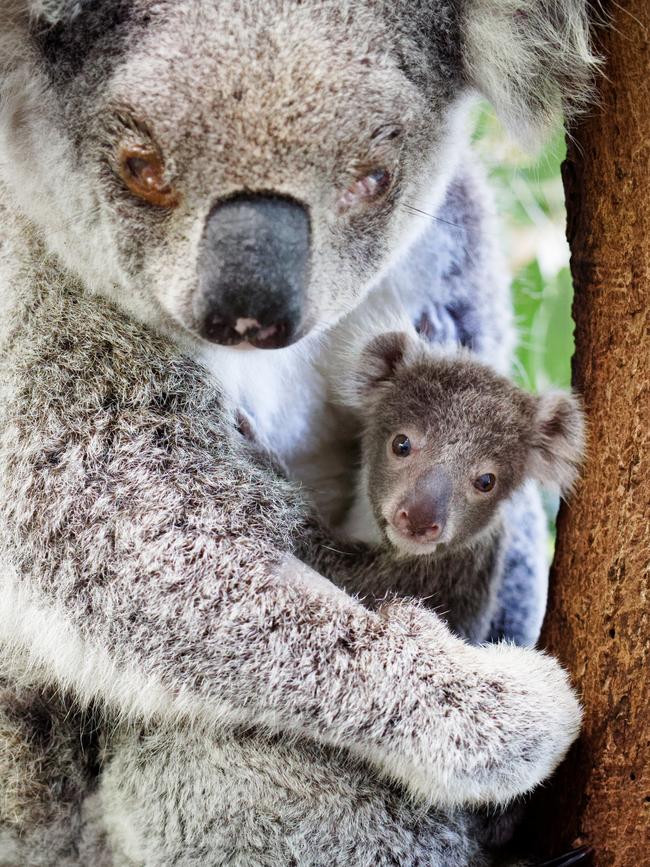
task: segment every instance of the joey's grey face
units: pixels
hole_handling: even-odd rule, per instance
[[[379,387],[363,442],[364,458],[368,463],[369,492],[377,521],[390,542],[403,553],[412,555],[429,554],[462,544],[487,529],[495,519],[499,505],[525,478],[531,420],[530,397],[496,377],[492,378],[479,366],[425,361],[396,372],[393,379]]]
[[[80,48],[73,35],[92,22],[98,4],[84,3],[76,19],[38,38],[40,49],[47,55],[64,122],[74,137],[69,173],[86,190],[93,213],[81,237],[96,267],[93,282],[110,281],[124,298],[145,292],[154,297],[161,311],[194,336],[216,343],[277,347],[291,343],[314,328],[329,325],[354,304],[405,239],[423,227],[423,216],[407,206],[433,208],[452,156],[450,131],[458,116],[454,98],[460,86],[449,69],[425,69],[414,53],[417,27],[398,26],[382,3],[358,2],[351,6],[282,0],[249,4],[195,0],[179,3],[106,0],[120,13],[108,18],[98,36]]]

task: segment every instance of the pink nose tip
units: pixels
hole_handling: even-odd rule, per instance
[[[393,523],[396,529],[403,535],[413,541],[425,543],[437,540],[441,534],[442,530],[442,525],[434,521],[424,520],[420,514],[410,515],[406,509],[402,508],[397,510],[393,519]]]

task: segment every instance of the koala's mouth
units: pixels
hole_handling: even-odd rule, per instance
[[[288,323],[281,322],[266,326],[252,318],[238,318],[233,325],[214,317],[205,326],[203,330],[203,337],[211,342],[227,346],[238,346],[242,348],[273,349],[287,346],[299,340],[302,335],[298,332],[291,333]]]
[[[447,548],[447,541],[440,536],[433,539],[429,534],[408,532],[395,527],[392,523],[385,521],[384,534],[391,545],[404,554],[411,556],[428,556],[436,554],[442,554]]]

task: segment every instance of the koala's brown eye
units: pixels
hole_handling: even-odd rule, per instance
[[[389,170],[379,167],[356,181],[346,190],[340,198],[338,204],[339,211],[344,211],[354,207],[366,201],[370,201],[377,198],[387,190],[391,182],[391,176]]]
[[[409,455],[411,451],[411,443],[408,437],[404,434],[399,434],[392,440],[392,450],[395,455],[399,457],[405,457]]]
[[[164,164],[159,153],[153,148],[135,146],[122,148],[119,157],[119,169],[121,178],[131,193],[152,205],[163,208],[172,208],[178,204],[178,195],[165,178]]]
[[[483,493],[490,492],[494,488],[496,481],[496,476],[491,473],[485,473],[478,477],[474,482],[474,487],[479,491]]]

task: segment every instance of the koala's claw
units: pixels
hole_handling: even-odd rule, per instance
[[[573,867],[573,865],[580,865],[580,867],[586,867],[593,864],[594,849],[588,846],[582,846],[553,859],[545,861],[537,865],[537,867]]]

